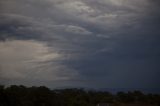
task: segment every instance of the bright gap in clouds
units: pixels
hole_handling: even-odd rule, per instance
[[[21,79],[30,77],[31,78],[47,80],[49,79],[50,74],[53,74],[51,69],[49,69],[49,61],[53,61],[59,58],[60,56],[61,55],[55,52],[56,51],[51,51],[49,47],[47,47],[47,45],[43,43],[31,40],[12,40],[10,41],[0,42],[0,74],[1,72],[0,76],[1,78],[10,79]],[[45,70],[43,71],[41,71],[41,67],[43,66]],[[53,77],[52,79],[54,79],[54,74]],[[48,63],[48,65],[45,64]]]

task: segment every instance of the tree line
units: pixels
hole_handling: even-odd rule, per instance
[[[75,88],[67,89],[58,89],[52,90],[44,86],[37,87],[33,86],[34,87],[27,87],[22,85],[16,86],[18,85],[12,85],[8,87],[6,87],[2,85],[0,85],[0,106],[96,106],[96,104],[101,103],[108,103],[113,105],[114,106],[119,106],[123,103],[127,104],[132,103],[132,104],[136,103],[141,104],[149,104],[155,106],[160,106],[160,95],[158,94],[145,94],[140,91],[118,92],[115,94],[105,91],[101,91],[87,90]]]

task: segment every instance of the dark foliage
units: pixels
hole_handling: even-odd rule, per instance
[[[89,91],[81,89],[67,89],[55,90],[51,90],[46,87],[42,86],[38,87],[26,87],[21,85],[19,86],[13,85],[9,87],[0,86],[0,106],[96,106],[96,104],[101,103],[109,103],[116,106],[123,103],[136,103],[143,104],[160,105],[160,95],[154,94],[143,94],[143,93],[139,91],[135,91],[126,93],[122,92],[118,92],[118,93],[114,95],[108,92],[94,91]]]

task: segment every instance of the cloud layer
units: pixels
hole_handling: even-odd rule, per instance
[[[51,87],[76,86],[93,88],[160,88],[158,84],[160,80],[158,76],[160,74],[159,70],[160,48],[159,37],[160,32],[159,29],[160,25],[159,2],[158,0],[153,1],[149,0],[133,0],[135,1],[128,0],[99,0],[101,1],[93,0],[44,0],[2,0],[0,3],[0,61],[0,82],[4,84],[12,84],[40,85],[42,84]]]

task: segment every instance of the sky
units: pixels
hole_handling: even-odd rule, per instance
[[[147,89],[160,91],[160,22],[160,0],[0,0],[0,83],[6,85],[20,84],[28,86],[37,86],[44,85],[51,88],[72,87],[78,87],[100,89],[104,88],[115,89],[121,88],[130,89]]]

